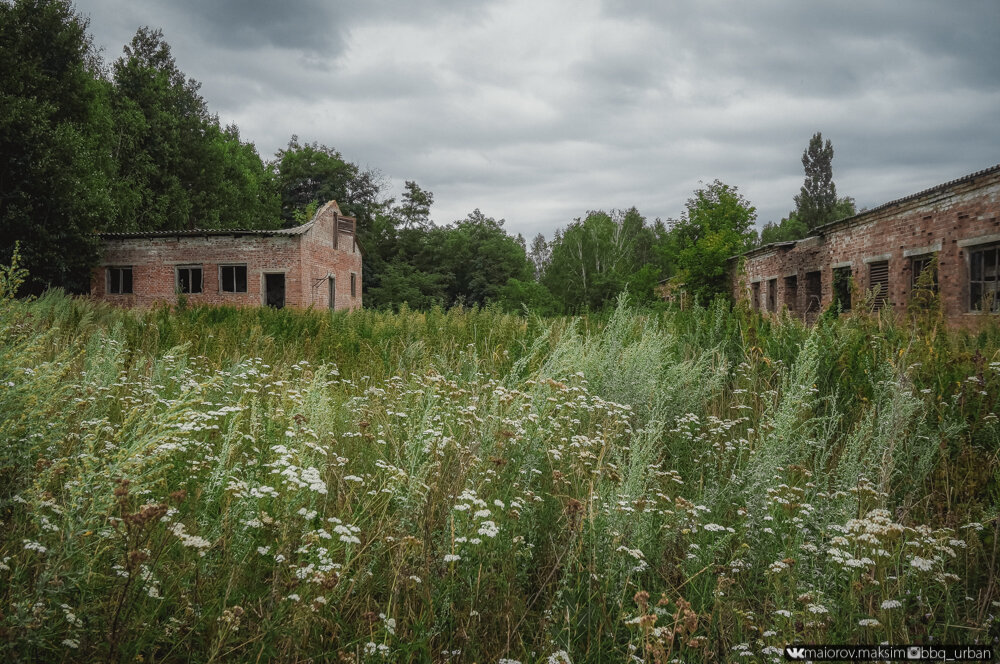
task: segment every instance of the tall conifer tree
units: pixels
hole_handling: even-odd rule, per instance
[[[832,174],[832,162],[834,151],[830,139],[823,143],[821,132],[817,132],[812,137],[802,157],[802,163],[805,170],[805,180],[799,195],[794,198],[796,205],[797,218],[810,230],[834,220],[837,197]]]

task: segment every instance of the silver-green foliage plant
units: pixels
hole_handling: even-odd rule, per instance
[[[1000,400],[1000,363],[986,364],[967,393],[936,394],[914,361],[904,368],[899,348],[920,346],[887,334],[872,342],[862,319],[807,334],[790,322],[772,324],[718,308],[651,315],[621,304],[609,319],[532,321],[481,311],[332,314],[201,309],[125,312],[51,293],[35,302],[6,301],[0,313],[0,545],[0,657],[10,661],[285,661],[301,659],[356,661],[670,661],[776,660],[785,642],[984,641],[996,626],[998,594],[989,545],[997,526],[985,482],[996,469],[996,449],[967,436]],[[922,371],[955,371],[965,356],[958,336],[948,360],[926,356]],[[960,473],[983,488],[939,490],[940,478]]]

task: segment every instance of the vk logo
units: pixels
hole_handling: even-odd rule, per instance
[[[806,657],[805,649],[801,647],[795,647],[787,646],[785,649],[785,655],[786,659],[793,660],[804,660]]]

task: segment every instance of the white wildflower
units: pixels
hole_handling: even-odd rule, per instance
[[[482,521],[478,530],[478,534],[491,538],[494,538],[499,532],[499,527],[492,521]]]
[[[47,548],[41,544],[30,540],[24,539],[23,542],[25,550],[34,551],[43,554],[47,552]]]

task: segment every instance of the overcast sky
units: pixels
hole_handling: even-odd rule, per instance
[[[735,186],[757,207],[759,225],[786,215],[803,180],[801,154],[815,131],[832,140],[837,191],[871,207],[1000,162],[1000,2],[919,0],[841,2],[568,0],[564,1],[372,0],[364,2],[245,0],[79,0],[76,8],[91,19],[90,30],[106,61],[113,62],[141,24],[161,28],[181,70],[202,83],[201,94],[223,123],[236,123],[267,160],[293,135],[337,148],[347,160],[382,171],[398,194],[408,179],[435,193],[432,219],[446,224],[476,209],[505,220],[509,232],[547,235],[590,210],[635,207],[648,218],[677,218],[694,189],[716,178]]]

